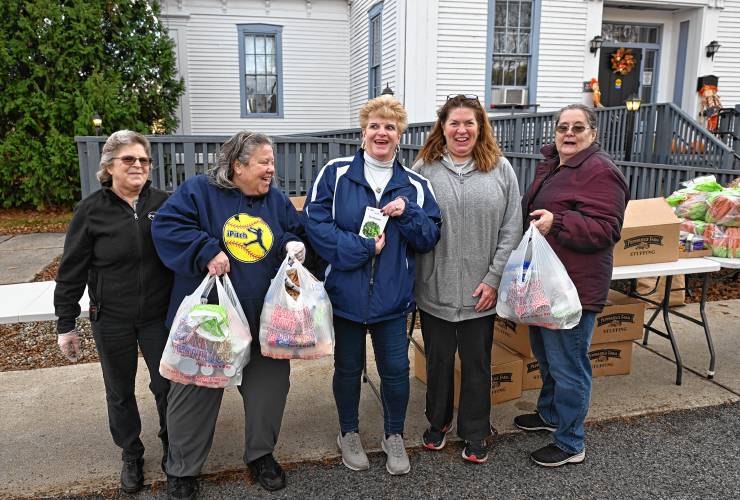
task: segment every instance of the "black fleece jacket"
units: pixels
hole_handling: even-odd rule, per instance
[[[172,272],[163,265],[156,252],[151,238],[151,223],[157,210],[167,199],[167,193],[151,187],[149,180],[140,193],[135,212],[128,203],[116,195],[107,184],[77,204],[65,240],[64,251],[57,276],[54,297],[55,312],[58,318],[57,333],[66,333],[73,329],[80,312],[79,301],[87,283],[91,305],[96,304],[100,311],[100,318],[139,322],[165,318],[172,284]]]

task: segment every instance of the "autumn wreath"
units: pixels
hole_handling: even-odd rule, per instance
[[[626,48],[620,48],[611,54],[611,67],[614,72],[623,75],[627,75],[632,71],[636,63],[636,60],[632,52],[632,49]]]

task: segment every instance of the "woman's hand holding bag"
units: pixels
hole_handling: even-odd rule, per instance
[[[569,329],[575,327],[580,321],[582,309],[577,291],[565,268],[546,240],[532,223],[518,247],[513,251],[508,260],[500,284],[496,311],[499,316],[520,323],[554,329]]]
[[[159,374],[175,382],[213,388],[220,388],[239,385],[242,380],[243,367],[248,363],[252,338],[246,317],[228,276],[223,274],[223,285],[216,276],[206,276],[195,291],[184,298],[175,316],[160,364]],[[207,304],[207,298],[215,283],[220,304]]]

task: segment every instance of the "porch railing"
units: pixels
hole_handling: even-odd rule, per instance
[[[340,157],[352,156],[360,146],[360,140],[319,137],[273,137],[276,166],[275,184],[289,196],[306,195],[318,172],[329,160]],[[227,136],[149,136],[154,164],[151,173],[153,186],[172,192],[187,178],[205,171],[215,164],[218,151]],[[617,158],[616,162],[625,174],[633,198],[647,198],[667,195],[679,187],[680,182],[701,175],[714,174],[723,185],[739,175],[737,170],[714,168],[710,165],[684,165],[656,164],[637,161],[630,163]],[[95,177],[100,159],[100,152],[106,138],[97,136],[80,136],[76,138],[78,152],[82,193],[83,198],[100,187]],[[520,190],[524,191],[533,180],[536,163],[543,158],[537,152],[505,152],[506,156],[512,164],[517,175]],[[402,163],[410,167],[421,146],[414,144],[403,144],[399,155]],[[543,121],[520,122],[527,127],[545,126]]]
[[[605,150],[617,160],[676,165],[701,166],[710,165],[714,168],[729,169],[735,168],[740,169],[740,159],[729,145],[725,144],[673,103],[644,104],[634,115],[624,107],[599,108],[595,110],[598,118],[599,140]],[[541,147],[554,141],[554,113],[521,113],[515,114],[490,115],[489,119],[497,140],[504,151],[515,153],[537,154]],[[431,130],[433,122],[410,124],[401,139],[401,143],[422,145]],[[301,134],[293,137],[309,136],[314,137],[361,140],[360,128]]]

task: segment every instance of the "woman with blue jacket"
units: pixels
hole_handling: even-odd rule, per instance
[[[353,470],[366,470],[369,464],[358,433],[361,374],[364,364],[366,331],[370,332],[380,379],[385,433],[380,445],[387,456],[386,469],[392,474],[406,474],[411,470],[403,441],[403,432],[410,387],[409,376],[408,341],[405,333],[407,316],[414,308],[415,254],[429,252],[439,240],[441,220],[439,208],[426,179],[401,165],[396,157],[400,138],[407,124],[407,115],[403,105],[388,95],[370,100],[360,111],[360,123],[363,130],[363,145],[355,156],[332,160],[320,171],[314,184],[306,208],[306,229],[310,242],[316,251],[328,264],[324,277],[325,286],[333,305],[335,337],[335,367],[333,389],[340,425],[338,440],[345,466]],[[361,227],[367,208],[378,209],[388,218],[384,231],[376,236],[371,232],[361,236]]]

